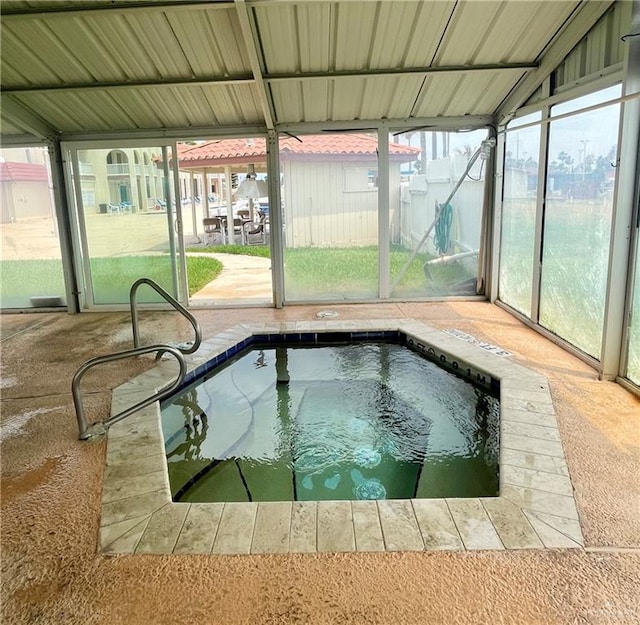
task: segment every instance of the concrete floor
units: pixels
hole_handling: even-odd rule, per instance
[[[640,401],[615,383],[598,381],[590,368],[489,303],[335,305],[341,319],[414,318],[441,329],[455,328],[514,352],[516,361],[548,377],[585,539],[585,549],[508,551],[220,556],[97,556],[97,541],[105,450],[105,443],[79,443],[69,384],[77,367],[89,357],[131,347],[131,333],[128,313],[3,315],[1,319],[2,350],[1,615],[2,623],[222,623],[226,624],[355,623],[640,623]],[[87,375],[83,387],[90,420],[108,414],[112,388],[152,366],[152,361],[140,359],[105,366]],[[205,338],[240,322],[308,320],[325,307],[196,311]],[[173,313],[142,312],[144,342],[187,339],[189,327]]]

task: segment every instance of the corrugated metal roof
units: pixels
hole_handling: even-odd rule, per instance
[[[175,129],[236,127],[248,124],[267,126],[271,116],[275,124],[492,114],[528,70],[534,67],[547,47],[584,6],[580,0],[415,1],[411,0],[359,1],[247,0],[241,3],[164,0],[55,0],[3,0],[0,65],[3,96],[14,104],[1,130],[12,135],[35,125],[49,126],[52,134]],[[18,119],[16,103],[23,109],[23,127]],[[611,1],[601,2],[604,11]]]
[[[632,10],[632,2],[622,2],[614,4],[610,9],[572,51],[554,73],[554,85],[557,90],[579,82],[582,78],[595,75],[600,72],[623,62],[624,58],[624,44],[620,37],[627,33],[631,22]]]

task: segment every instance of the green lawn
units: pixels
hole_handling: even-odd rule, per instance
[[[350,299],[376,297],[378,292],[378,264],[379,248],[371,246],[352,248],[304,248],[286,249],[285,254],[285,286],[288,300],[301,300],[316,298],[325,299],[339,297]],[[434,257],[424,253],[416,255],[408,269],[394,290],[393,296],[419,297],[448,294],[452,286],[474,276],[459,263],[431,267],[430,279],[425,276],[424,263]],[[394,245],[390,251],[391,282],[397,276],[411,255],[410,250]]]
[[[288,301],[319,298],[324,299],[346,296],[351,299],[376,297],[378,292],[378,246],[345,248],[323,248],[313,247],[285,249],[285,277]],[[434,257],[428,254],[418,254],[413,260],[406,273],[395,289],[393,295],[410,297],[436,295],[446,295],[459,283],[475,276],[458,263],[432,267],[430,278],[426,278],[423,267],[425,262]],[[265,246],[216,245],[212,246],[187,248],[187,252],[237,254],[270,258],[270,248]],[[399,246],[393,246],[390,253],[391,279],[397,276],[410,255],[409,251]]]
[[[376,298],[378,291],[378,247],[371,246],[350,248],[298,248],[285,250],[285,273],[287,296],[290,301],[297,299],[362,298]],[[168,256],[129,256],[91,259],[95,304],[128,303],[129,288],[136,279],[143,276],[153,279],[170,292],[172,291],[172,276]],[[1,263],[2,307],[24,307],[30,305],[29,297],[33,295],[64,295],[61,262],[54,260],[33,260],[29,261],[8,261]],[[394,296],[418,296],[446,294],[451,286],[472,276],[458,263],[433,268],[429,281],[425,276],[423,265],[430,255],[420,254],[415,257],[406,273],[394,291]],[[222,269],[222,263],[214,258],[202,256],[187,256],[188,285],[190,296],[216,278]],[[219,245],[219,246],[188,248],[187,252],[239,254],[269,258],[270,250],[268,246]],[[391,275],[393,280],[409,257],[410,251],[395,246],[390,252]],[[139,294],[140,301],[161,301],[150,288],[142,287]]]
[[[128,295],[131,284],[141,277],[149,277],[157,282],[168,291],[172,292],[172,276],[168,258],[164,256],[128,256],[113,258],[95,258],[90,261],[96,295],[96,303],[128,303]],[[1,306],[5,308],[30,307],[29,296],[40,295],[53,295],[64,296],[64,286],[61,262],[57,260],[37,260],[3,261],[0,267]],[[222,264],[214,258],[188,256],[186,260],[187,266],[189,295],[195,293],[219,274],[222,269]],[[149,287],[141,287],[139,301],[160,301]]]

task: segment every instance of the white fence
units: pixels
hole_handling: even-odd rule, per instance
[[[403,183],[400,190],[399,209],[392,219],[392,234],[394,242],[408,249],[414,250],[434,220],[436,211],[436,203],[443,204],[463,174],[469,159],[461,154],[450,158],[427,162],[427,174],[413,175],[408,183]],[[473,167],[449,203],[453,210],[453,217],[451,229],[451,239],[454,251],[478,251],[481,233],[484,192],[484,168],[481,160],[477,160]],[[421,251],[437,254],[432,231]]]

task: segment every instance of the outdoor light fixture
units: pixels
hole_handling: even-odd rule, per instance
[[[267,185],[265,181],[260,181],[256,179],[255,166],[250,163],[248,173],[245,179],[240,182],[235,194],[237,198],[250,199],[255,199],[267,196],[268,194]]]

